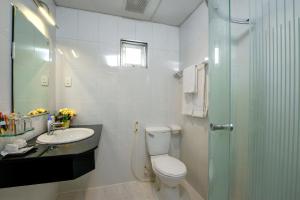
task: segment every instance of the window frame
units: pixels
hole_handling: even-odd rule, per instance
[[[139,41],[129,40],[121,39],[120,42],[120,66],[126,68],[130,68],[128,67],[135,68],[143,68],[147,69],[148,67],[148,43]],[[126,44],[145,48],[145,66],[142,65],[126,64],[123,63],[123,46],[126,45]]]

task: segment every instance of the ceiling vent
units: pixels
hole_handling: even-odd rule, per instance
[[[138,13],[142,14],[144,13],[147,6],[150,0],[126,0],[126,8],[125,6],[126,11]]]

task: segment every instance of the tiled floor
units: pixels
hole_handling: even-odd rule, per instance
[[[84,191],[78,191],[67,193],[60,194],[57,200],[157,200],[155,195],[155,191],[150,183],[133,182],[129,182],[127,183],[123,183],[109,186],[93,188],[89,188],[88,190]]]
[[[126,182],[128,183],[123,183],[109,186],[93,188],[89,188],[88,190],[82,191],[78,191],[60,194],[57,200],[158,200],[156,195],[156,191],[151,183],[133,182]],[[200,198],[194,197],[186,192],[182,192],[182,200],[203,200]],[[185,191],[187,190],[182,190]]]

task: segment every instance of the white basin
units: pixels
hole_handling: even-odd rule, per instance
[[[42,144],[63,144],[70,143],[86,139],[90,137],[94,134],[94,130],[86,128],[71,128],[63,130],[58,130],[54,131],[52,135],[48,135],[47,133],[40,135],[37,139],[37,143]]]

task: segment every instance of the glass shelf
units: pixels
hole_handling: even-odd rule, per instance
[[[8,133],[0,134],[0,138],[3,137],[1,138],[6,137],[14,137],[22,135],[26,133],[34,130],[34,128],[30,128],[32,129],[29,129],[23,132],[14,134],[15,133]]]

